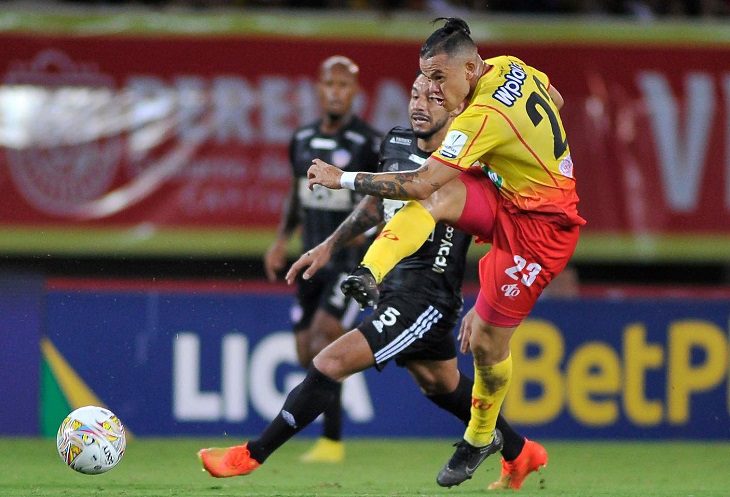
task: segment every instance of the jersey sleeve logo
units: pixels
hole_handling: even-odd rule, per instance
[[[442,156],[449,159],[455,159],[459,154],[468,140],[468,136],[462,132],[457,130],[453,130],[448,132],[441,146],[439,153]]]

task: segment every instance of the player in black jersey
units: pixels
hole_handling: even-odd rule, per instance
[[[301,226],[302,248],[306,251],[321,243],[350,213],[363,196],[344,191],[338,192],[321,187],[310,191],[307,185],[307,171],[314,157],[328,157],[332,163],[346,171],[354,171],[360,169],[375,170],[381,135],[352,112],[353,101],[358,92],[358,66],[345,56],[332,56],[323,61],[319,70],[318,90],[322,115],[319,120],[296,130],[290,142],[289,154],[293,172],[293,182],[288,200],[284,207],[276,239],[265,255],[264,262],[267,277],[273,282],[286,262],[286,248],[290,238]],[[291,310],[298,360],[303,367],[309,367],[314,356],[353,325],[359,313],[357,304],[343,294],[340,288],[341,281],[357,263],[364,253],[362,243],[353,243],[335,256],[317,276],[307,281],[297,279],[297,305]],[[341,407],[338,393],[337,398],[324,412],[323,437],[301,459],[306,462],[340,462],[344,456],[344,447],[341,441]]]
[[[232,476],[250,473],[290,437],[313,421],[339,389],[340,382],[349,376],[372,366],[380,370],[392,359],[409,371],[427,398],[467,424],[470,416],[472,380],[458,371],[453,331],[462,310],[461,286],[467,250],[472,237],[440,222],[430,238],[416,253],[400,262],[381,284],[380,300],[375,311],[356,328],[334,342],[316,356],[306,378],[288,397],[280,413],[258,439],[230,449],[206,449],[200,452],[205,468],[214,476]],[[428,79],[421,75],[414,82],[409,107],[412,129],[395,128],[387,134],[381,146],[379,170],[384,171],[416,170],[442,141],[451,117],[440,105],[439,99],[430,95]],[[354,237],[394,215],[404,202],[367,196],[337,229],[325,241],[300,257],[287,273],[287,281],[291,283],[302,270],[304,279],[312,278],[330,259],[332,255]],[[542,446],[519,435],[500,415],[497,423],[504,439],[502,477],[489,488],[519,488],[525,477],[547,462],[547,454]]]

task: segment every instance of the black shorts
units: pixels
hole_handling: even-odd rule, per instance
[[[354,324],[360,315],[360,310],[357,302],[353,299],[344,295],[340,289],[340,284],[349,273],[342,267],[324,267],[308,280],[301,279],[301,275],[297,277],[297,303],[291,310],[291,316],[294,332],[300,331],[309,327],[317,310],[321,309],[340,320],[345,331],[349,330]]]
[[[461,302],[449,307],[443,304],[450,299],[438,299],[415,292],[400,291],[384,296],[380,300],[376,309],[357,327],[366,338],[374,355],[376,369],[382,370],[390,359],[395,359],[397,365],[402,366],[410,360],[448,360],[456,357],[456,343],[454,328],[458,321],[462,307]]]

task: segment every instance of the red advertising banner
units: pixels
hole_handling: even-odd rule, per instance
[[[318,117],[315,70],[323,58],[338,53],[352,57],[361,67],[362,94],[357,106],[361,114],[384,133],[394,125],[407,125],[407,103],[418,60],[419,43],[230,37],[55,37],[3,34],[0,38],[0,196],[0,223],[6,227],[115,228],[267,229],[275,227],[289,183],[287,144],[294,129]],[[567,101],[562,113],[576,169],[582,214],[589,222],[584,234],[616,233],[636,237],[662,235],[730,235],[730,52],[726,48],[564,43],[548,46],[491,43],[480,50],[483,56],[511,53],[546,72]]]

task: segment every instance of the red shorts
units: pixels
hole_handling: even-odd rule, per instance
[[[579,230],[577,225],[566,226],[562,219],[555,215],[521,211],[497,192],[496,188],[479,169],[468,170],[459,177],[466,187],[467,193],[462,216],[454,226],[493,243],[491,249],[479,262],[480,291],[475,308],[482,319],[491,324],[504,327],[515,327],[528,315],[541,293],[553,278],[565,268],[577,245]]]

